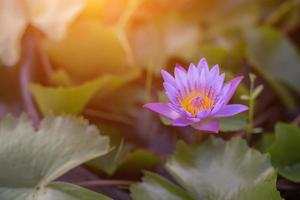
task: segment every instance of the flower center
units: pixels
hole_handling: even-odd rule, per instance
[[[215,104],[215,101],[213,97],[212,99],[212,95],[207,95],[198,93],[194,93],[194,94],[188,96],[188,97],[181,99],[181,101],[180,102],[183,109],[192,114],[193,117],[195,117],[200,111],[212,108]]]

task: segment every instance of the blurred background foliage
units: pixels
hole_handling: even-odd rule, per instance
[[[173,152],[177,139],[182,139],[189,143],[204,140],[208,135],[204,133],[196,133],[189,128],[176,128],[169,126],[167,121],[143,109],[143,103],[165,98],[162,94],[162,80],[159,71],[164,68],[171,72],[177,63],[187,67],[190,62],[197,63],[201,57],[206,57],[210,65],[219,64],[229,80],[236,75],[244,74],[245,78],[234,99],[235,102],[243,101],[238,97],[249,93],[249,80],[247,75],[250,71],[258,75],[257,85],[264,84],[264,91],[256,100],[254,125],[261,128],[261,134],[255,134],[250,144],[266,152],[275,136],[266,132],[274,132],[274,125],[279,121],[299,123],[300,65],[300,0],[292,0],[136,0],[84,0],[71,2],[77,10],[71,14],[68,9],[55,12],[49,8],[47,16],[54,19],[50,22],[60,21],[65,32],[59,40],[50,36],[56,29],[54,25],[44,29],[39,20],[31,20],[23,31],[20,38],[20,58],[14,66],[8,67],[3,60],[0,69],[0,116],[10,113],[17,115],[26,111],[37,124],[47,113],[81,115],[98,126],[103,134],[109,135],[115,148],[105,157],[88,162],[84,167],[102,177],[137,180],[141,177],[141,170],[154,169],[165,176],[167,172],[161,167],[166,155]],[[218,137],[229,138],[234,135],[244,135],[247,117],[242,113],[240,116],[226,120],[222,125],[222,132]],[[274,161],[279,167],[279,173],[286,178],[291,173],[281,168],[287,164],[281,156],[276,153],[281,144],[274,144],[271,148],[271,153],[283,160]],[[7,35],[15,33],[4,25],[0,23],[0,35]],[[8,49],[3,47],[6,43],[0,43],[0,54],[4,56]],[[30,5],[34,4],[36,9],[43,11],[34,1],[25,1]],[[16,16],[9,23],[17,23]],[[17,4],[21,1],[10,1]],[[125,195],[121,192],[113,194]],[[299,180],[298,176],[291,179]],[[108,189],[104,193],[111,193]]]

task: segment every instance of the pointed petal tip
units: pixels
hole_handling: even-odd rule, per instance
[[[186,71],[181,65],[177,64],[176,65],[174,71],[180,70],[181,71],[186,72]]]
[[[249,107],[245,105],[239,104],[242,108],[243,107],[242,111],[240,112],[243,112],[249,110]]]
[[[237,88],[241,82],[243,78],[243,76],[239,76],[225,83],[224,87],[222,87],[227,89],[227,91],[223,94],[225,94],[223,98],[224,100],[224,104],[227,104],[230,100],[234,94]]]
[[[193,63],[190,63],[188,68],[195,67],[197,66]]]
[[[159,107],[162,106],[167,106],[167,103],[153,102],[149,102],[151,103],[147,103],[143,105],[143,108],[147,108],[148,109],[153,110],[153,108],[157,108],[159,105]]]
[[[202,57],[199,61],[198,66],[199,69],[204,67],[208,67],[208,63],[206,59],[207,58]]]
[[[200,57],[199,63],[200,63],[203,62],[201,63],[205,62],[207,63],[207,62],[206,58],[202,57],[201,59]]]
[[[161,72],[161,74],[163,78],[164,82],[167,82],[171,84],[172,85],[173,85],[175,84],[175,80],[173,76],[168,72],[167,71],[162,69]]]
[[[163,106],[163,103],[147,103],[142,106],[142,107],[149,110],[156,112],[158,111],[160,106]]]
[[[150,104],[153,104],[151,103],[147,103],[145,104],[141,107],[149,109]]]
[[[240,113],[248,110],[248,106],[247,106],[240,104],[228,104],[221,108],[220,109],[214,116],[215,117],[221,118],[224,117],[229,117]]]
[[[213,67],[213,68],[218,69],[220,68],[219,65],[220,64],[215,64]]]
[[[241,82],[244,78],[244,76],[240,75],[242,76],[238,76],[233,79],[234,80],[239,81],[237,82]]]
[[[167,70],[161,69],[161,75],[163,76],[167,74],[169,74],[169,72],[165,71]]]

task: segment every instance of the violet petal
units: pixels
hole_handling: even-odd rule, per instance
[[[215,117],[227,117],[235,115],[245,111],[248,110],[248,107],[244,105],[238,104],[229,104],[231,105],[226,105],[221,108],[214,116]]]
[[[173,120],[179,118],[180,116],[179,114],[172,109],[171,109],[167,103],[148,103],[143,106],[143,107],[158,113],[168,118]]]
[[[176,85],[174,77],[166,71],[165,70],[161,70],[162,78],[163,76],[164,81],[172,85]]]
[[[238,76],[240,77],[237,77],[233,79],[232,80],[227,82],[224,86],[224,88],[227,88],[229,85],[229,87],[228,91],[224,92],[223,100],[224,104],[227,104],[230,100],[235,92],[238,86],[242,80],[243,78],[243,76]]]
[[[210,119],[212,120],[205,121],[198,123],[192,125],[192,127],[196,129],[196,130],[205,131],[216,133],[218,133],[219,129],[219,120],[215,119]]]
[[[181,118],[178,118],[172,121],[172,125],[174,126],[178,126],[182,127],[190,125],[198,122],[200,120],[198,119],[190,119],[183,117],[179,117]]]

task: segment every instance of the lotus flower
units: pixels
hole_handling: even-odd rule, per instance
[[[237,77],[230,81],[224,84],[225,73],[219,74],[219,67],[217,64],[210,70],[206,60],[202,58],[197,67],[192,63],[187,71],[180,66],[175,66],[175,75],[174,77],[164,70],[162,70],[162,76],[164,80],[164,86],[166,95],[168,96],[169,102],[167,103],[148,103],[144,105],[144,107],[160,114],[172,120],[172,125],[182,127],[187,126],[191,126],[197,130],[218,133],[219,129],[219,118],[222,118],[232,116],[247,110],[248,106],[237,104],[228,104],[239,84],[243,78],[242,76]]]

